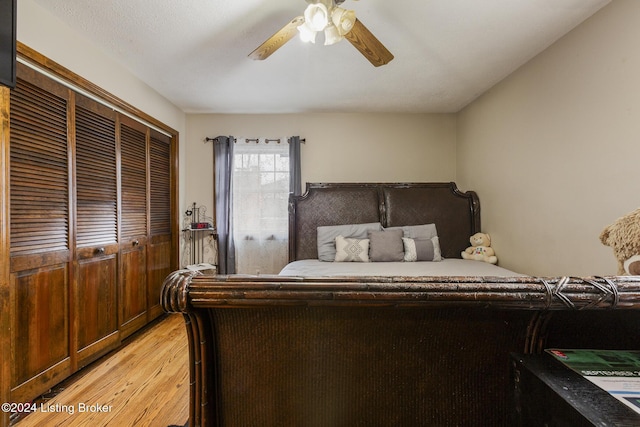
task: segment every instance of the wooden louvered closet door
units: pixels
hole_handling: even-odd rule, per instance
[[[121,333],[126,336],[146,323],[147,319],[147,252],[148,217],[147,212],[147,150],[148,128],[145,126],[126,117],[122,117],[119,129],[121,173],[121,222],[120,245],[122,261],[120,297],[121,312],[120,325]]]
[[[19,61],[17,65],[17,86],[8,93],[9,120],[8,148],[4,139],[0,143],[8,149],[8,189],[2,197],[8,206],[9,220],[0,224],[9,247],[1,253],[9,272],[6,300],[8,326],[0,332],[0,343],[8,360],[1,361],[11,375],[2,377],[0,393],[9,402],[29,402],[46,392],[92,361],[120,345],[123,339],[164,313],[159,304],[161,286],[166,276],[178,266],[177,219],[170,209],[175,208],[177,165],[177,133],[169,132],[170,137],[141,122],[160,123],[149,117],[134,119],[139,112],[125,105],[101,100],[103,94],[79,77],[66,80],[74,73],[66,72],[56,80]],[[28,60],[57,75],[35,55]],[[116,111],[121,108],[132,116]]]
[[[69,346],[70,324],[68,313],[71,253],[70,248],[70,158],[68,113],[70,93],[66,88],[18,63],[18,80],[16,88],[11,91],[10,108],[10,253],[12,287],[10,296],[12,357],[11,370],[12,402],[25,402],[50,388],[72,372]]]
[[[117,309],[117,271],[118,267],[117,208],[116,112],[82,95],[76,95],[75,122],[76,220],[77,279],[74,287],[76,321],[78,325],[75,346],[79,359],[78,365],[82,366],[119,344]]]
[[[170,137],[151,129],[149,145],[150,229],[148,274],[149,284],[148,291],[149,305],[148,309],[151,316],[160,315],[163,311],[160,302],[160,294],[163,281],[171,273],[171,245],[172,241],[171,226],[171,141]]]

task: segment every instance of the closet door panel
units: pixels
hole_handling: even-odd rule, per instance
[[[123,337],[128,335],[146,323],[147,319],[147,272],[148,199],[147,176],[147,147],[148,129],[141,124],[125,117],[121,117],[120,131],[121,219],[120,247],[121,259],[121,274],[120,300],[121,309],[120,330]]]
[[[12,399],[17,402],[29,400],[46,391],[71,373],[69,345],[69,322],[67,314],[69,305],[68,288],[68,270],[65,264],[57,266],[46,267],[33,271],[29,270],[14,274],[12,282],[14,293],[11,310],[12,326]]]
[[[146,254],[144,248],[137,248],[122,252],[122,275],[123,277],[122,290],[120,298],[122,317],[120,326],[122,335],[127,336],[146,323],[147,298],[146,285]]]
[[[117,264],[116,255],[93,259],[87,259],[78,261],[78,285],[76,289],[76,305],[78,325],[77,335],[78,367],[82,367],[112,349],[116,348],[120,343],[117,318]]]
[[[170,237],[163,240],[157,237],[152,237],[152,242],[149,246],[148,285],[148,308],[150,318],[154,318],[164,313],[160,302],[162,285],[165,279],[172,271],[171,264],[171,242]]]
[[[52,81],[44,78],[24,66],[18,66],[18,86],[11,92],[10,115],[11,136],[10,155],[10,169],[11,257],[15,258],[59,251],[67,255],[69,251],[69,158],[67,113],[69,96],[69,91]]]
[[[160,304],[160,295],[163,281],[171,272],[171,138],[151,129],[149,146],[150,204],[150,230],[148,279],[149,315],[152,318],[164,313]]]
[[[146,240],[147,234],[147,150],[146,146],[147,134],[147,128],[140,124],[125,117],[121,117],[120,134],[120,139],[122,195],[122,209],[121,236],[123,244],[132,243],[142,238]]]
[[[171,140],[168,136],[161,134],[157,131],[151,130],[150,135],[150,164],[149,168],[150,172],[150,227],[152,236],[167,236],[171,235]]]
[[[99,249],[109,245],[117,245],[117,176],[116,153],[116,116],[115,112],[80,95],[76,95],[76,154],[77,244],[78,248],[89,247]]]
[[[10,170],[9,174],[10,208],[10,251],[11,286],[9,295],[11,308],[11,377],[13,402],[25,401],[47,390],[71,372],[69,343],[70,329],[69,297],[71,252],[70,248],[72,220],[70,213],[71,197],[70,185],[71,181],[70,165],[71,151],[69,144],[69,102],[71,95],[68,89],[20,64],[17,69],[18,81],[10,96]]]
[[[78,257],[75,290],[75,309],[77,326],[75,347],[79,357],[78,363],[81,367],[120,344],[117,319],[117,213],[116,113],[111,110],[81,95],[77,95],[75,115],[76,147],[76,252]]]

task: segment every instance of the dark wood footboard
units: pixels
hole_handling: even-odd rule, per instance
[[[166,278],[161,301],[166,311],[184,314],[189,338],[191,379],[190,426],[417,426],[511,426],[512,422],[510,405],[509,352],[534,353],[548,347],[640,349],[640,277],[578,278],[490,278],[472,277],[372,278],[299,278],[272,276],[208,276],[181,270]]]

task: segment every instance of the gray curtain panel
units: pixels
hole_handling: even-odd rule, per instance
[[[235,274],[235,246],[233,237],[232,192],[233,184],[232,180],[233,172],[233,154],[235,137],[231,136],[217,136],[214,141],[215,197],[216,215],[216,224],[218,236],[218,270],[219,274]]]
[[[299,136],[293,136],[288,139],[289,144],[290,180],[290,191],[294,196],[298,196],[302,194],[301,187],[301,167],[300,154],[301,140]]]

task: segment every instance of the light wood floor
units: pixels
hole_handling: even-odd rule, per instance
[[[177,314],[172,314],[140,334],[120,350],[103,358],[85,369],[79,378],[73,378],[63,385],[63,389],[52,398],[37,404],[38,409],[13,425],[18,427],[43,426],[62,426],[66,427],[87,426],[151,426],[184,425],[188,419],[189,379],[187,335],[183,317]],[[90,412],[101,409],[107,412]]]

